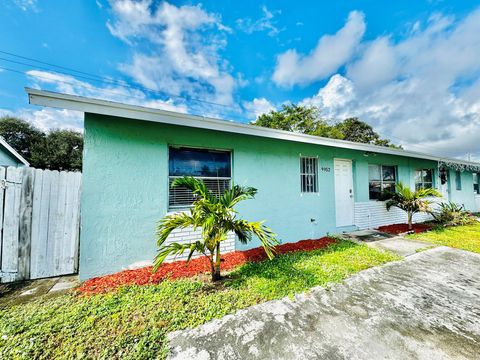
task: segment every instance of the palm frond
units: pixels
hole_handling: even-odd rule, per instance
[[[194,194],[202,198],[214,201],[216,198],[216,196],[210,192],[210,191],[202,180],[189,176],[184,177],[175,179],[172,183],[170,187],[176,187],[181,186],[186,188],[190,190]]]
[[[153,265],[153,272],[157,271],[168,255],[182,255],[185,251],[189,251],[187,259],[187,263],[190,261],[192,256],[196,252],[204,253],[205,248],[203,243],[199,241],[194,243],[182,244],[174,242],[160,248],[157,254],[154,259]]]
[[[256,195],[258,189],[251,187],[245,187],[237,185],[233,185],[231,188],[226,190],[220,198],[220,203],[224,206],[229,208],[233,208],[236,204],[244,200],[251,199]]]
[[[193,228],[197,227],[197,220],[191,213],[182,212],[171,214],[166,216],[161,220],[159,222],[157,228],[157,245],[161,247],[173,230],[178,229],[176,228],[183,229],[192,226]]]
[[[249,242],[254,234],[258,239],[259,239],[269,259],[272,259],[274,255],[274,247],[279,244],[275,234],[273,233],[271,229],[262,224],[264,222],[249,222],[245,220],[237,220],[231,223],[231,231],[235,232],[240,242],[245,243]]]

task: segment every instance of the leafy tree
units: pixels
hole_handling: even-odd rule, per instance
[[[36,144],[32,156],[32,163],[36,164],[37,167],[54,170],[62,170],[73,171],[82,169],[83,135],[77,131],[56,129],[48,133],[44,138],[42,143]]]
[[[399,208],[407,213],[408,230],[412,230],[412,221],[414,213],[423,212],[431,212],[430,204],[432,203],[426,197],[441,197],[442,195],[436,190],[432,188],[420,189],[413,191],[407,186],[400,182],[396,186],[396,191],[386,203],[387,210],[390,210],[392,206]]]
[[[0,118],[0,135],[18,152],[28,161],[32,167],[44,169],[61,170],[82,170],[83,134],[70,130],[54,130],[46,134],[26,121],[19,118],[6,116]]]
[[[335,125],[338,129],[343,135],[343,139],[349,141],[392,147],[396,147],[395,145],[391,144],[389,140],[385,139],[381,139],[379,134],[375,132],[371,126],[355,117],[351,118],[348,118],[339,123]]]
[[[269,113],[260,115],[252,124],[259,126],[306,134],[341,139],[342,135],[336,128],[328,124],[328,122],[320,118],[318,110],[316,107],[310,107],[293,104],[288,105],[282,105],[282,109],[279,111],[270,111]]]
[[[32,151],[36,144],[40,143],[44,140],[45,134],[41,131],[26,121],[15,117],[5,116],[0,118],[0,134],[6,141],[12,147],[28,161],[32,163]]]
[[[278,111],[273,110],[266,114],[260,115],[252,124],[254,125],[277,129],[331,138],[391,147],[399,148],[398,146],[391,144],[389,140],[381,138],[379,134],[375,132],[371,126],[357,118],[348,118],[336,124],[331,124],[324,119],[320,118],[318,109],[315,107],[310,107],[293,104],[288,105],[282,105],[282,109]]]
[[[241,201],[253,198],[257,190],[251,187],[242,187],[237,185],[225,190],[221,196],[217,196],[207,189],[203,181],[192,177],[185,177],[174,180],[171,187],[182,186],[191,190],[196,197],[192,207],[189,212],[180,212],[165,216],[159,223],[157,233],[157,244],[159,249],[154,261],[154,271],[156,271],[169,254],[182,254],[188,250],[187,263],[195,252],[201,253],[210,261],[212,281],[220,280],[220,267],[221,261],[220,246],[221,242],[226,240],[228,232],[234,232],[241,243],[248,243],[254,234],[261,242],[267,255],[271,259],[274,254],[274,246],[279,243],[272,231],[261,222],[250,222],[246,220],[237,218],[237,211],[233,208]],[[176,243],[164,244],[170,234],[175,228],[202,228],[202,239],[192,243],[184,244]]]

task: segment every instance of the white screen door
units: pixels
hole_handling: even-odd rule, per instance
[[[334,159],[334,168],[335,190],[336,221],[337,227],[350,226],[354,224],[354,202],[353,185],[352,160]]]

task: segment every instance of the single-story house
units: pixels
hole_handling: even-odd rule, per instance
[[[25,159],[11,146],[6,142],[4,138],[0,136],[0,166],[2,167],[15,166],[13,167],[29,166],[29,162]]]
[[[322,237],[326,234],[368,228],[407,221],[405,214],[396,208],[386,212],[384,202],[379,200],[381,189],[392,189],[399,180],[413,188],[428,187],[438,188],[447,199],[463,205],[470,210],[479,210],[479,183],[480,163],[465,161],[392,148],[330,139],[197,116],[33,89],[26,89],[31,104],[85,112],[85,132],[80,249],[80,278],[84,279],[125,269],[148,264],[156,253],[155,230],[158,220],[170,212],[188,209],[193,197],[186,191],[168,186],[177,177],[187,175],[202,178],[212,190],[217,191],[233,183],[252,186],[258,189],[257,198],[239,204],[240,215],[250,220],[264,220],[283,243]],[[244,246],[232,237],[224,243],[223,251],[240,250],[260,246],[256,240]],[[191,230],[175,231],[172,237],[177,241],[189,242],[200,235]],[[415,220],[427,219],[421,213]]]

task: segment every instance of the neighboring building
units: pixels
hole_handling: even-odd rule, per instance
[[[0,166],[5,167],[12,166],[16,167],[23,166],[29,166],[28,161],[23,158],[17,151],[6,142],[4,138],[0,136]]]
[[[476,210],[474,190],[478,192],[478,175],[480,164],[408,151],[299,134],[225,121],[32,89],[28,89],[30,103],[85,112],[85,143],[83,173],[81,246],[80,251],[80,278],[84,279],[148,263],[156,253],[155,230],[158,221],[169,212],[187,209],[193,199],[189,193],[180,189],[170,189],[169,184],[176,176],[191,175],[203,178],[211,188],[218,191],[234,182],[258,188],[258,194],[255,200],[246,201],[239,206],[240,214],[251,220],[265,220],[282,242],[292,242],[309,238],[318,238],[330,233],[376,227],[382,225],[406,221],[406,215],[396,208],[387,213],[384,203],[378,200],[381,189],[392,188],[399,180],[413,188],[437,187],[447,199],[464,205],[467,209]],[[258,240],[244,246],[233,238],[226,242],[224,251],[260,246]],[[175,240],[189,242],[199,235],[190,230],[173,233]],[[427,219],[426,215],[418,215],[415,220]]]

